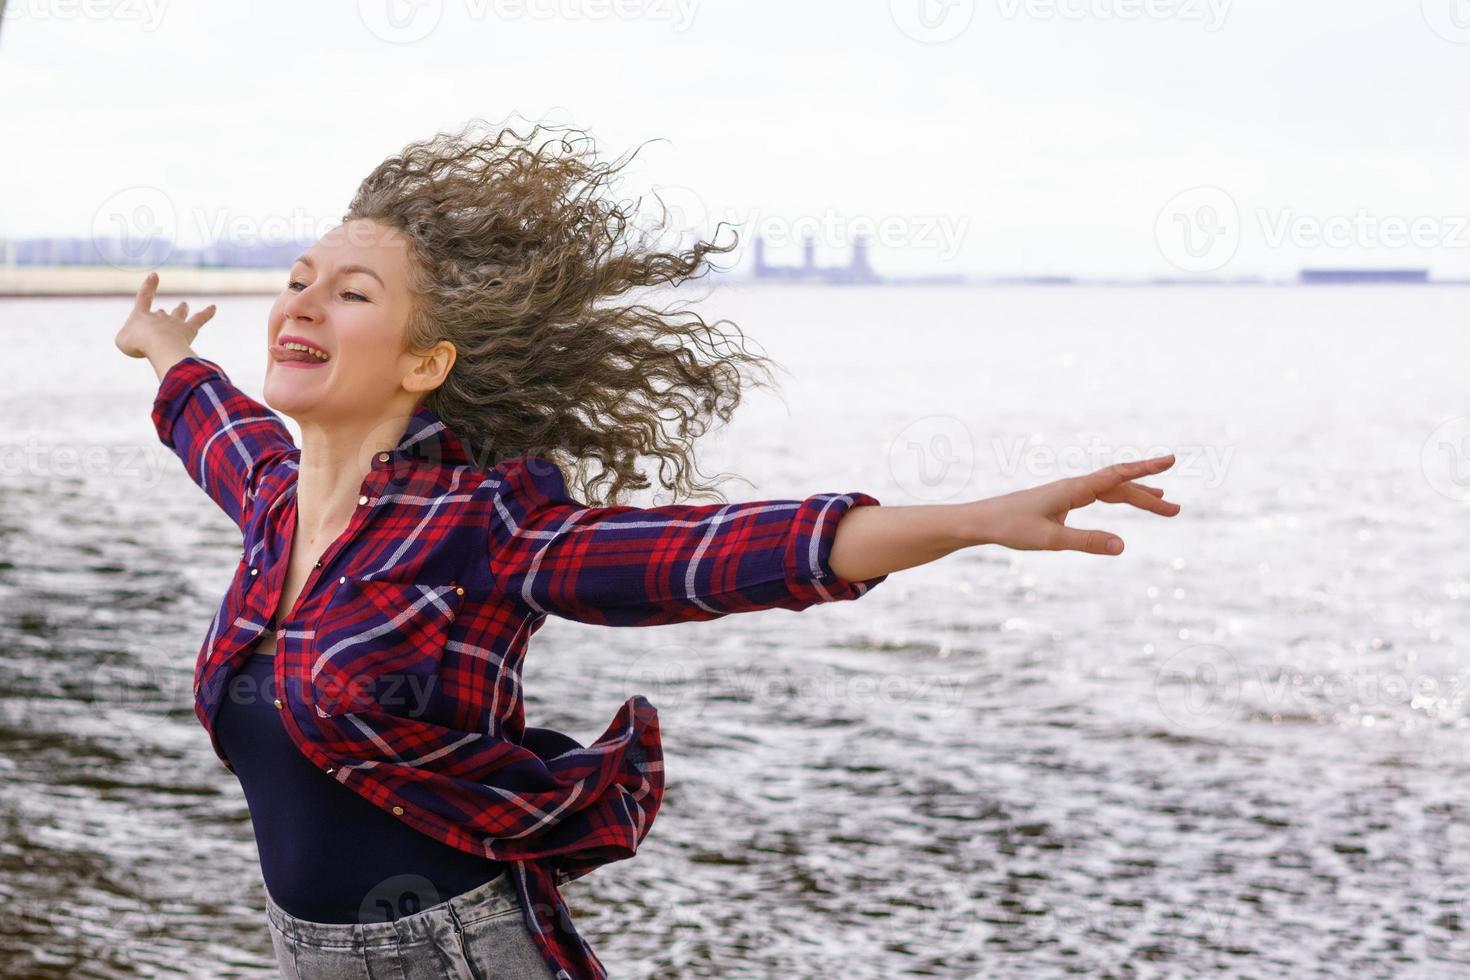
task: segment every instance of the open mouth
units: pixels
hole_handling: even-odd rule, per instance
[[[327,352],[311,344],[293,337],[280,338],[277,343],[270,345],[270,353],[276,362],[291,366],[308,367],[320,365],[328,361],[331,357]]]

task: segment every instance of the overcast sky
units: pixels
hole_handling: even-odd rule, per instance
[[[260,0],[247,4],[170,0],[10,0],[1,30],[0,236],[86,235],[142,214],[192,244],[231,224],[246,231],[330,227],[370,167],[406,143],[477,117],[500,119],[508,114],[587,127],[610,157],[647,140],[621,190],[630,197],[658,188],[691,221],[742,220],[745,239],[764,229],[771,260],[797,262],[800,234],[813,232],[823,264],[844,261],[847,241],[867,227],[880,270],[1103,275],[1288,275],[1301,266],[1430,266],[1438,275],[1470,278],[1470,3],[1465,0],[713,0]]]

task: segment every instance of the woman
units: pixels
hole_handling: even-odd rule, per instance
[[[659,457],[678,492],[708,489],[690,478],[691,445],[713,415],[727,422],[741,395],[742,370],[764,364],[700,318],[612,300],[631,290],[694,278],[721,248],[699,241],[688,251],[658,252],[629,235],[629,213],[599,193],[618,169],[560,139],[532,148],[532,133],[441,134],[385,161],[362,182],[342,222],[297,260],[269,315],[265,406],[249,398],[189,345],[216,308],[153,310],[158,275],[148,274],[116,342],[126,355],[149,358],[161,382],[152,414],[160,439],[242,531],[242,560],[197,656],[194,707],[221,761],[241,779],[259,846],[272,942],[286,977],[605,977],[601,962],[574,929],[557,886],[634,853],[654,822],[664,790],[657,711],[634,694],[592,745],[524,724],[520,671],[528,640],[550,614],[602,625],[645,626],[859,598],[895,572],[976,544],[1120,554],[1117,536],[1065,527],[1068,512],[1101,499],[1172,517],[1180,508],[1135,479],[1167,470],[1173,456],[1121,465],[1024,491],[964,504],[886,507],[865,493],[818,493],[804,499],[636,508],[612,503],[624,490],[650,486],[633,464],[639,455]],[[276,411],[300,423],[298,449]],[[578,470],[573,496],[560,465]]]

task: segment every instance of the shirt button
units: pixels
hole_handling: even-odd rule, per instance
[[[345,584],[347,580],[345,576],[339,578],[339,584]]]
[[[456,587],[455,591],[457,595],[464,596],[465,590],[461,587]]]
[[[322,567],[322,562],[321,560],[317,560],[314,566],[318,568]]]
[[[325,773],[330,774],[335,771],[334,767],[325,767]]]
[[[378,458],[380,462],[385,462],[389,461],[390,457],[388,453],[384,452],[379,454]]]
[[[278,709],[283,708],[283,703],[281,699],[277,698],[273,701],[274,706]]]
[[[359,505],[367,505],[369,498],[365,495],[363,495],[358,498]]]
[[[392,808],[392,812],[396,815],[402,815],[404,811],[402,807],[396,805]]]
[[[253,576],[257,575],[259,570],[253,567],[250,570],[250,574]]]

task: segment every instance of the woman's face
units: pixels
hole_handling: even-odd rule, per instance
[[[386,413],[407,414],[422,394],[436,386],[452,363],[453,347],[445,342],[425,373],[424,356],[410,354],[406,346],[406,327],[411,309],[408,241],[401,233],[370,220],[354,220],[332,229],[292,265],[287,284],[271,308],[268,326],[268,363],[263,395],[270,406],[294,418],[323,423],[344,419],[379,418]],[[326,359],[285,348],[293,339],[324,352]]]

